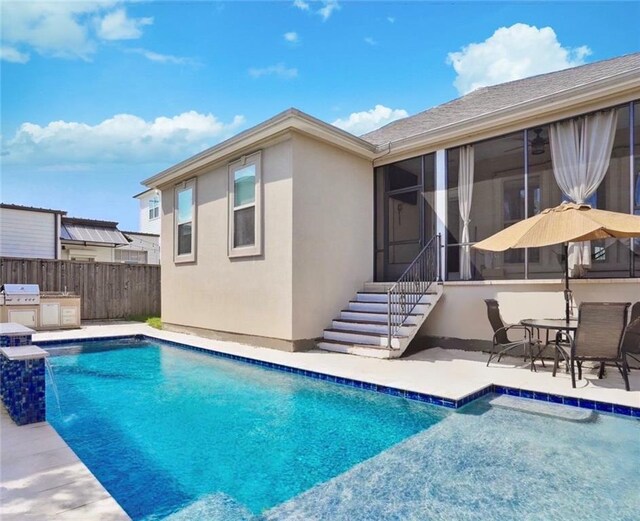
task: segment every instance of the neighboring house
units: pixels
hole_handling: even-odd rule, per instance
[[[160,235],[160,209],[161,205],[160,198],[160,191],[154,189],[150,189],[140,193],[133,197],[139,201],[139,231],[148,234]]]
[[[58,239],[61,227],[61,217],[67,213],[63,211],[31,207],[1,203],[0,208],[0,257],[56,259],[61,258],[61,245]]]
[[[499,254],[470,250],[471,244],[565,199],[553,168],[560,162],[558,148],[552,152],[549,133],[555,133],[559,143],[579,139],[586,126],[597,125],[599,134],[587,145],[590,153],[608,157],[589,202],[599,208],[640,214],[640,53],[485,88],[416,115],[395,122],[359,138],[292,108],[144,181],[145,186],[162,192],[162,319],[168,328],[193,330],[285,349],[305,349],[324,334],[323,348],[384,357],[397,356],[416,333],[441,339],[491,339],[483,298],[517,298],[518,305],[504,310],[508,318],[534,312],[561,315],[551,307],[562,287],[560,247],[510,251]],[[628,301],[640,299],[640,246],[635,240],[594,242],[585,280],[573,283],[575,300]],[[443,241],[440,275],[444,281],[430,300],[422,302],[391,342],[401,349],[388,353],[386,294],[354,294],[387,290],[437,233]],[[567,191],[578,190],[570,182]]]
[[[117,222],[67,217],[64,211],[52,210],[0,203],[0,256],[7,257],[24,258],[59,259],[89,262],[114,262],[159,264],[159,235],[132,232],[123,233],[117,227]]]
[[[160,238],[158,234],[146,233],[138,232],[124,231],[122,232],[129,242],[127,246],[117,248],[114,253],[116,262],[140,263],[149,264],[160,264]]]
[[[128,240],[117,227],[117,222],[95,220],[89,219],[63,217],[60,238],[62,246],[62,259],[90,262],[116,262],[115,253],[118,248],[128,245]]]

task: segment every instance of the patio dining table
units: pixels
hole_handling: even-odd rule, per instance
[[[545,343],[541,342],[541,346],[538,352],[538,357],[542,361],[541,354],[547,346],[556,344],[549,342],[549,335],[550,331],[556,331],[556,339],[559,332],[565,332],[569,335],[574,334],[577,329],[578,325],[577,319],[563,319],[524,319],[520,321],[521,325],[535,329],[537,332],[538,339],[540,340],[540,331],[545,330],[546,334]],[[563,351],[560,351],[567,363],[566,357]],[[532,366],[534,361],[532,360]]]

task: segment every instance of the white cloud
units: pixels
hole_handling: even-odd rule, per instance
[[[323,6],[317,12],[322,18],[324,22],[329,19],[333,12],[342,9],[337,0],[323,0]]]
[[[286,67],[283,63],[278,63],[278,64],[266,67],[260,68],[250,68],[248,72],[251,77],[255,78],[259,78],[265,76],[276,76],[283,79],[292,79],[298,77],[298,72],[297,68],[290,68]]]
[[[299,41],[299,36],[297,32],[292,31],[290,32],[285,32],[283,36],[286,41],[290,43],[298,43]]]
[[[355,135],[361,135],[369,132],[391,122],[408,116],[407,110],[401,109],[393,109],[377,104],[374,108],[367,111],[356,112],[352,113],[345,119],[340,118],[334,121],[332,124]]]
[[[494,34],[481,43],[472,43],[464,47],[461,51],[448,53],[447,62],[452,65],[457,74],[454,84],[460,94],[466,94],[478,88],[563,69],[583,64],[585,58],[591,54],[591,50],[586,46],[575,48],[563,47],[558,40],[555,31],[550,27],[539,28],[518,22],[510,27],[502,27],[496,30]]]
[[[106,40],[116,40],[137,39],[142,36],[142,27],[153,23],[153,18],[149,17],[139,18],[129,18],[124,8],[121,8],[108,13],[104,17],[97,21],[97,33],[100,38]]]
[[[303,0],[294,0],[293,5],[295,7],[301,10],[307,11],[311,8],[310,7],[309,3]]]
[[[365,37],[364,40],[364,42],[371,46],[375,46],[377,45],[377,41],[373,39],[375,38],[369,37]]]
[[[318,9],[312,9],[310,2],[303,0],[294,0],[293,6],[301,10],[314,13],[320,16],[325,21],[330,18],[334,11],[340,10],[341,6],[337,0],[319,0],[316,4],[322,4]]]
[[[165,63],[183,65],[192,65],[194,66],[200,64],[197,60],[187,57],[182,57],[171,55],[158,53],[156,52],[141,48],[129,48],[124,52],[138,54],[146,58],[151,61],[159,63]]]
[[[2,60],[14,63],[25,63],[29,61],[30,57],[29,55],[20,51],[13,47],[2,45],[4,46],[0,46],[0,60]]]
[[[141,36],[142,27],[151,23],[151,18],[129,19],[124,8],[120,7],[121,1],[101,0],[89,0],[85,1],[21,1],[1,2],[0,31],[3,45],[12,48],[23,57],[28,55],[28,51],[34,51],[40,55],[61,58],[89,60],[96,50],[101,39],[113,40],[137,38]]]
[[[3,161],[7,163],[21,163],[50,166],[63,164],[132,163],[162,163],[176,161],[198,152],[236,133],[246,120],[240,114],[226,124],[213,115],[190,111],[171,117],[159,117],[149,121],[130,114],[118,114],[95,125],[78,122],[54,121],[44,126],[26,122],[21,125],[12,139],[3,144]]]

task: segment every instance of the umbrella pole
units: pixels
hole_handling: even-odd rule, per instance
[[[564,292],[565,300],[565,316],[567,323],[570,319],[570,312],[571,302],[570,304],[571,296],[571,292],[569,288],[569,278],[568,255],[568,244],[566,241],[564,244],[564,250],[565,286]]]

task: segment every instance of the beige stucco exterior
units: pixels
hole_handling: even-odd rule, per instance
[[[262,148],[263,232],[264,248],[261,256],[229,259],[227,247],[228,221],[228,163],[223,163],[197,177],[196,192],[196,262],[175,264],[173,247],[162,248],[162,320],[169,324],[256,336],[292,340],[292,197],[291,138]],[[162,208],[162,232],[163,244],[172,245],[174,241],[173,187],[163,187]]]
[[[339,307],[372,276],[372,171],[370,161],[293,131],[272,142],[247,149],[247,154],[262,150],[262,218],[263,254],[256,256],[230,258],[228,254],[228,165],[238,157],[232,157],[196,177],[196,262],[174,263],[173,248],[162,249],[162,320],[174,329],[188,327],[201,333],[208,331],[221,338],[229,338],[225,333],[244,335],[244,341],[277,347],[294,348],[293,343],[319,337]],[[172,186],[163,187],[162,208],[162,236],[164,244],[174,244],[173,190]]]
[[[448,282],[444,284],[443,296],[420,330],[419,336],[428,337],[478,340],[491,341],[493,333],[488,320],[484,299],[496,299],[501,305],[501,315],[506,323],[516,323],[525,318],[562,318],[564,314],[563,282],[559,280],[521,280],[519,281],[482,281]],[[583,279],[570,281],[574,300],[573,313],[577,317],[577,307],[582,302],[637,302],[640,298],[640,279]]]
[[[322,332],[373,275],[374,245],[374,167],[436,151],[435,216],[439,233],[446,234],[447,202],[445,149],[638,99],[640,84],[636,75],[623,75],[546,96],[389,143],[376,146],[293,109],[284,112],[144,181],[147,187],[162,190],[162,319],[165,324],[229,339],[229,335],[244,335],[244,341],[275,347],[305,347]],[[420,336],[488,340],[492,338],[483,298],[495,298],[505,302],[505,308],[518,311],[504,317],[509,323],[530,317],[549,318],[563,316],[562,281],[508,281],[445,283],[444,295],[421,329]],[[229,164],[260,150],[262,154],[262,250],[261,255],[229,258]],[[196,178],[195,261],[175,263],[174,255],[174,186]],[[574,281],[573,285],[575,301],[635,301],[640,299],[640,279]],[[474,199],[500,207],[501,190],[489,183],[477,185]],[[478,222],[482,236],[500,225]],[[503,267],[484,263],[494,273]],[[501,276],[520,276],[505,269]],[[613,186],[612,190],[621,191],[629,187]],[[543,193],[542,201],[551,200],[549,194]]]
[[[373,275],[373,171],[370,161],[296,133],[293,143],[293,339],[307,339],[319,337],[337,313]]]

